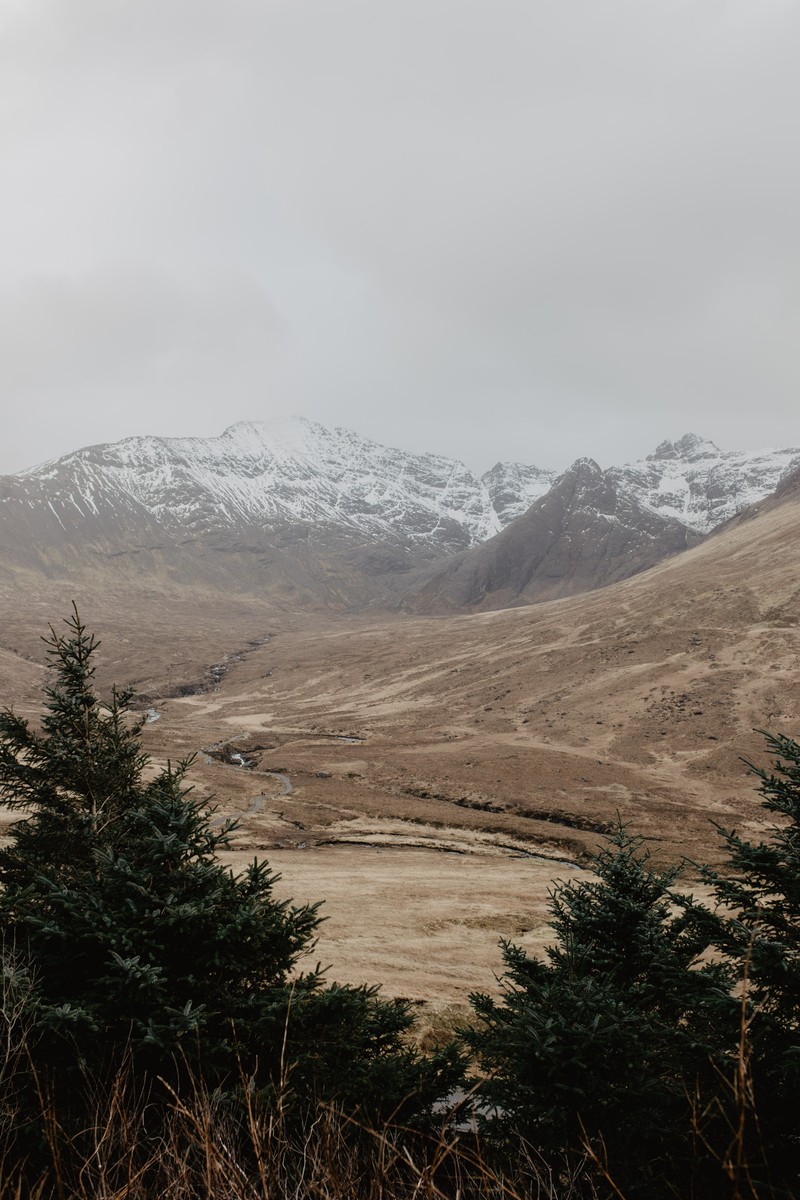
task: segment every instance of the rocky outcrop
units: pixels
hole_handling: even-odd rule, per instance
[[[558,473],[522,463],[499,462],[481,477],[486,488],[493,508],[502,528],[523,514],[530,506],[547,493],[558,477]]]

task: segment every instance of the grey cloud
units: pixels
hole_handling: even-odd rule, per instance
[[[243,406],[258,406],[275,392],[282,359],[280,323],[263,293],[248,279],[221,275],[199,280],[176,280],[137,268],[117,265],[107,271],[84,277],[30,277],[19,287],[0,293],[0,355],[4,388],[17,410],[5,429],[5,450],[21,467],[87,442],[107,441],[153,428],[165,433],[214,433]]]
[[[499,458],[522,458],[557,467],[586,452],[607,463],[640,454],[691,426],[730,445],[800,442],[796,341],[800,170],[793,148],[800,87],[793,54],[800,34],[800,9],[785,0],[600,0],[387,0],[227,0],[30,1],[8,13],[0,30],[0,237],[3,242],[0,395],[8,407],[24,398],[37,428],[52,428],[50,453],[90,439],[100,424],[124,432],[210,432],[230,421],[289,408],[399,444],[454,453],[480,468]],[[32,430],[22,412],[0,470],[23,466]],[[54,413],[73,414],[62,434]]]

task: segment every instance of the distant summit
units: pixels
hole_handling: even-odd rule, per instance
[[[719,448],[712,442],[692,433],[688,433],[675,442],[666,440],[659,444],[651,455],[647,456],[648,461],[667,459],[689,459],[710,454],[720,454]]]
[[[800,450],[722,451],[712,442],[689,432],[676,442],[664,441],[645,460],[603,471],[592,458],[578,458],[530,508],[494,537],[430,571],[422,586],[405,600],[408,607],[420,612],[443,612],[469,608],[494,608],[515,603],[548,600],[618,582],[698,543],[706,533],[763,498],[800,469]]]
[[[610,472],[604,472],[592,458],[580,458],[559,478],[547,493],[500,533],[479,546],[432,570],[422,587],[406,600],[406,606],[414,611],[431,613],[457,611],[467,608],[489,609],[522,602],[537,602],[580,593],[624,579],[698,543],[701,537],[682,523],[650,511]]]
[[[619,487],[652,512],[679,521],[697,532],[706,533],[773,491],[785,475],[800,467],[800,448],[741,451],[723,451],[712,441],[689,432],[677,441],[664,441],[644,460],[610,470]]]

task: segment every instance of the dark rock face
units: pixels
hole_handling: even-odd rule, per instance
[[[415,595],[406,597],[406,606],[417,611],[444,611],[462,608],[491,608],[521,601],[539,601],[573,594],[621,580],[697,543],[702,538],[679,522],[663,518],[641,507],[632,497],[621,489],[611,472],[603,472],[592,459],[578,459],[543,498],[499,534],[473,550],[457,557],[430,575]]]

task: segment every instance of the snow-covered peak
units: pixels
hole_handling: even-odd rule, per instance
[[[627,493],[645,508],[664,517],[677,520],[694,530],[705,533],[772,492],[783,476],[800,466],[800,448],[735,451],[722,450],[713,442],[690,433],[675,442],[664,441],[645,459],[609,471],[623,493]]]
[[[463,463],[435,454],[415,454],[380,445],[343,428],[329,429],[305,418],[287,417],[268,422],[238,422],[213,439],[140,437],[89,447],[26,472],[23,478],[56,494],[56,507],[96,510],[98,503],[108,511],[116,507],[145,512],[168,531],[186,530],[195,536],[229,531],[241,534],[293,528],[324,536],[336,531],[346,536],[440,554],[466,548],[503,527],[485,485]]]
[[[598,477],[603,473],[601,468],[597,462],[590,457],[584,456],[574,460],[566,473],[577,476],[592,477]]]
[[[715,443],[694,433],[687,433],[675,442],[665,440],[658,445],[653,453],[647,456],[647,461],[676,460],[694,461],[701,458],[718,456],[721,452]]]

